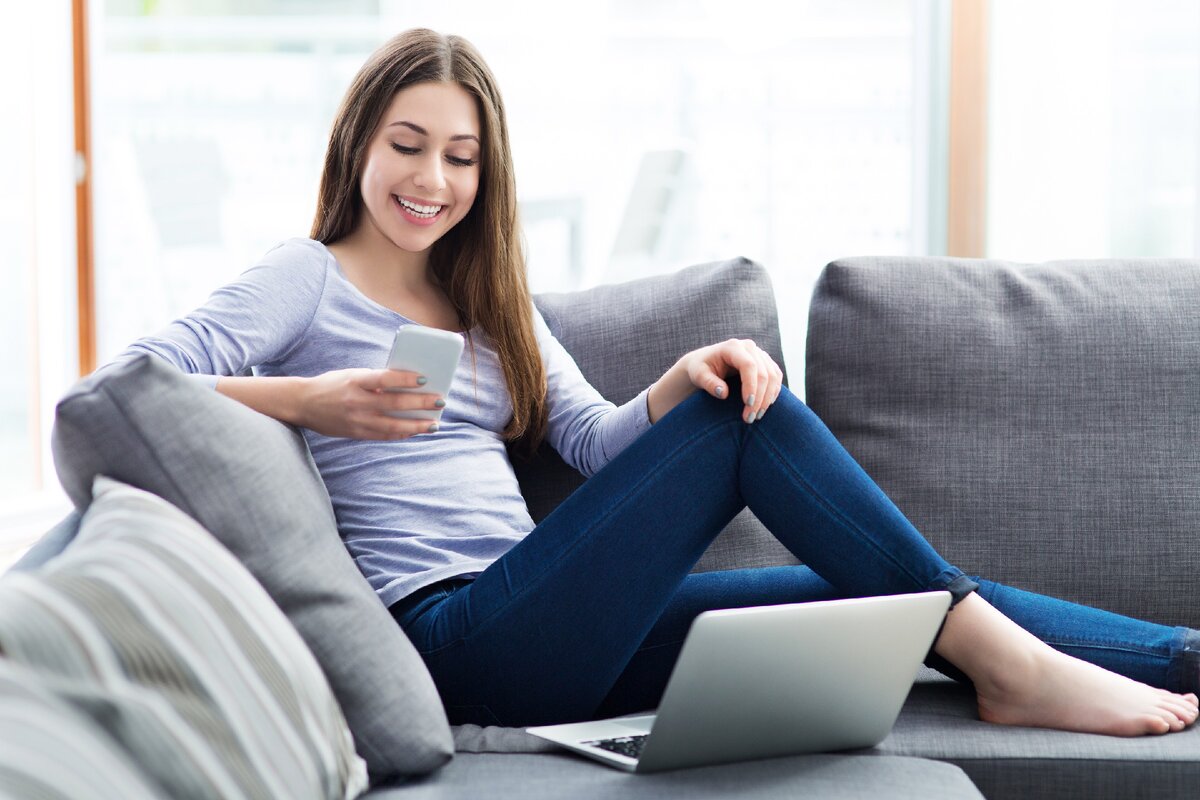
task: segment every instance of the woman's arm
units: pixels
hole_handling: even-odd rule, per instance
[[[326,373],[313,377],[275,377],[243,376],[218,378],[217,391],[259,412],[285,422],[310,429],[327,436],[363,439],[397,440],[437,430],[437,424],[427,419],[400,419],[389,416],[387,412],[438,408],[439,397],[435,394],[388,391],[401,388],[416,389],[424,382],[416,373],[396,370],[345,369]]]
[[[744,404],[743,417],[749,424],[761,417],[778,396],[782,386],[782,371],[769,355],[750,340],[729,339],[685,354],[657,381],[650,387],[647,402],[651,423],[656,422],[698,388],[718,398],[726,398],[729,389],[726,379],[732,372],[740,378],[742,400]]]

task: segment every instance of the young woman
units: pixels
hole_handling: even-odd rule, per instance
[[[1200,632],[1151,624],[973,579],[942,559],[802,403],[781,386],[781,370],[752,341],[729,340],[685,354],[656,382],[623,407],[605,402],[587,382],[533,307],[524,273],[505,111],[494,79],[478,53],[463,39],[415,29],[388,42],[367,61],[350,88],[333,125],[311,238],[287,241],[198,310],[132,349],[156,353],[186,371],[218,376],[216,389],[270,416],[301,426],[333,500],[342,535],[356,563],[427,661],[453,722],[517,726],[577,720],[655,706],[692,617],[706,609],[945,589],[954,601],[934,651],[971,680],[985,721],[1134,736],[1182,730],[1196,721],[1200,670]],[[417,374],[382,369],[395,329],[404,324],[464,331],[469,341],[448,396],[386,391],[422,385]],[[806,566],[688,574],[711,539],[746,504]],[[508,459],[506,443],[529,449],[545,439],[590,479],[540,525],[532,525]],[[387,411],[444,408],[441,423],[393,418]]]

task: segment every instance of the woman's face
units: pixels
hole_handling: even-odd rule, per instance
[[[458,84],[426,82],[407,87],[394,95],[368,148],[360,184],[367,222],[397,247],[409,252],[424,252],[467,215],[475,199],[479,183],[482,150],[479,117],[474,97]]]

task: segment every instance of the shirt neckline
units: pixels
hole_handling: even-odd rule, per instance
[[[360,300],[374,308],[392,316],[404,323],[424,327],[432,327],[411,319],[393,309],[383,305],[369,297],[358,288],[346,275],[340,263],[335,256],[323,242],[312,240],[323,250],[336,275]],[[470,331],[464,330],[454,330],[460,335],[465,336],[478,330],[478,325]]]

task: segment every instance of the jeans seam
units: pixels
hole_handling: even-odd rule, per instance
[[[1107,640],[1097,640],[1081,639],[1064,641],[1057,638],[1048,636],[1042,640],[1050,646],[1057,648],[1068,648],[1072,647],[1110,651],[1136,653],[1142,656],[1161,658],[1169,661],[1173,656],[1169,653],[1163,653],[1159,650],[1114,642]]]
[[[924,588],[928,588],[924,581],[910,571],[907,566],[896,560],[892,555],[882,548],[840,510],[819,493],[801,476],[794,472],[766,433],[752,430],[751,433],[761,433],[760,437],[768,451],[780,466],[785,474],[790,475],[797,484],[801,486],[808,495],[819,503],[845,529],[855,535],[911,580],[915,584]],[[939,570],[939,577],[945,570]]]

